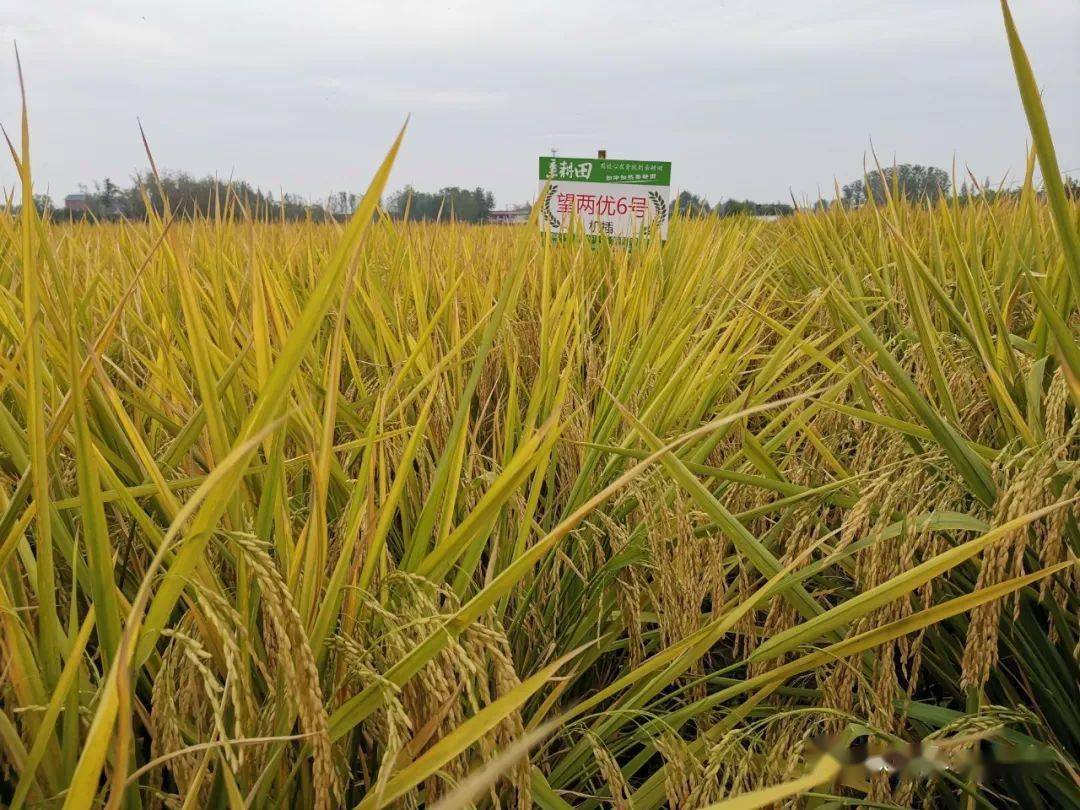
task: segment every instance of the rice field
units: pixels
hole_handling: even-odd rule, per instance
[[[1079,799],[1080,543],[1080,205],[1065,196],[1031,69],[1010,26],[1010,43],[1034,145],[1020,191],[933,204],[893,199],[855,210],[803,211],[781,220],[675,218],[667,243],[546,239],[530,228],[392,222],[378,208],[401,136],[348,223],[269,222],[231,195],[197,218],[153,214],[148,222],[54,224],[27,207],[0,211],[0,804],[9,807],[435,807],[648,808],[1075,806]],[[27,198],[33,189],[27,116],[11,148]]]

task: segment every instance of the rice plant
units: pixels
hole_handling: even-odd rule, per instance
[[[20,807],[609,807],[1069,806],[1077,804],[1080,507],[1080,210],[1064,193],[1035,82],[1006,8],[1006,28],[1034,145],[1019,194],[926,203],[892,197],[857,210],[802,211],[784,221],[676,219],[667,243],[544,238],[531,228],[394,223],[377,208],[404,132],[395,141],[348,223],[273,222],[232,193],[197,217],[151,212],[147,222],[57,224],[9,200],[0,224],[0,803]],[[25,99],[21,130],[10,143],[26,200],[34,191]],[[915,740],[926,772],[873,765]],[[1011,760],[992,772],[960,766],[983,750]]]

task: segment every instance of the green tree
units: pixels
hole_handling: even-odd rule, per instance
[[[790,214],[794,211],[791,205],[777,202],[773,203],[759,203],[749,200],[741,200],[730,199],[718,204],[713,210],[717,216],[724,217],[741,215],[748,216],[785,216]]]
[[[44,215],[54,211],[54,206],[50,196],[47,194],[33,194],[33,200],[34,206],[39,215]],[[21,204],[12,207],[12,212],[17,214],[22,208]]]
[[[394,218],[424,221],[447,220],[453,219],[462,222],[483,222],[494,208],[495,202],[493,193],[480,187],[471,190],[458,187],[445,187],[436,192],[424,192],[418,191],[409,184],[388,198],[386,209]]]
[[[134,175],[132,187],[120,193],[120,205],[127,214],[135,218],[146,218],[149,208],[160,214],[166,201],[170,211],[181,217],[190,217],[199,213],[212,214],[218,207],[232,209],[234,215],[266,216],[275,219],[282,217],[289,220],[310,218],[320,222],[329,216],[327,209],[322,206],[309,203],[297,195],[284,194],[277,201],[273,195],[256,188],[244,181],[225,181],[212,177],[196,178],[184,172],[167,172],[161,175],[160,185],[151,173],[144,172]]]
[[[121,216],[127,213],[122,190],[107,176],[100,184],[95,184],[95,190],[94,201],[100,210],[100,214],[107,217]]]
[[[354,212],[360,201],[360,196],[352,192],[340,191],[330,195],[327,202],[327,210],[332,216],[339,217],[346,217],[350,215]]]
[[[703,216],[708,214],[713,210],[707,199],[687,190],[683,190],[677,197],[675,201],[675,206],[680,214],[687,216]]]
[[[867,203],[882,204],[887,200],[886,187],[892,196],[914,202],[929,201],[933,202],[947,194],[951,185],[948,173],[940,168],[915,164],[901,164],[868,173],[864,178],[845,185],[842,190],[842,202],[849,207],[857,207]]]

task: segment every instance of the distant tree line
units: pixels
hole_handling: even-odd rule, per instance
[[[868,172],[864,177],[843,186],[839,203],[851,209],[865,205],[885,205],[889,198],[911,202],[935,202],[951,195],[961,204],[977,201],[985,202],[1000,197],[1016,197],[1021,193],[1018,187],[995,186],[988,177],[980,183],[973,177],[969,180],[965,179],[958,188],[953,188],[949,173],[939,168],[914,164],[899,164]],[[1066,195],[1071,199],[1080,200],[1080,182],[1066,175],[1064,182]],[[829,207],[820,203],[816,207]]]
[[[707,199],[689,191],[682,191],[677,197],[675,203],[679,212],[685,216],[699,217],[708,216],[728,217],[740,215],[759,216],[786,216],[793,212],[793,206],[783,203],[759,203],[748,200],[729,199],[715,204],[710,204]]]
[[[35,208],[40,215],[53,209],[53,204],[51,198],[48,194],[34,194],[33,199]],[[18,214],[22,207],[21,204],[14,204],[11,209],[14,214]],[[0,210],[4,210],[7,207],[6,204],[0,204]]]
[[[994,186],[989,178],[981,183],[974,179],[963,181],[958,188],[953,189],[949,174],[941,168],[916,164],[900,164],[877,169],[841,187],[839,200],[819,200],[812,206],[814,210],[826,209],[836,204],[849,208],[886,204],[889,198],[916,203],[935,202],[950,195],[962,204],[978,200],[984,202],[1000,196],[1016,196],[1021,192],[1015,187]],[[740,214],[781,216],[792,213],[793,206],[779,203],[765,204],[733,200],[711,205],[706,199],[688,191],[682,191],[677,199],[679,211],[690,216],[727,216]],[[1080,200],[1080,181],[1066,175],[1064,179],[1066,195],[1071,199]]]
[[[948,194],[951,185],[949,174],[940,168],[915,164],[900,164],[869,172],[862,178],[843,186],[841,193],[841,202],[847,207],[857,207],[867,204],[884,204],[890,195],[913,202],[926,201],[934,202]]]
[[[184,171],[162,173],[159,181],[149,172],[139,172],[132,176],[130,185],[122,187],[109,178],[94,183],[92,188],[80,185],[76,208],[69,210],[43,194],[35,195],[35,205],[40,214],[48,211],[55,220],[80,219],[106,220],[117,219],[146,219],[150,210],[160,215],[167,207],[175,215],[182,217],[211,214],[216,210],[229,208],[234,216],[249,216],[291,220],[310,219],[317,221],[346,218],[354,212],[361,199],[361,195],[344,191],[334,192],[325,201],[313,202],[287,192],[276,196],[245,181],[225,180],[214,177],[197,178]],[[434,192],[421,192],[408,185],[383,200],[383,209],[393,218],[426,221],[454,219],[463,222],[483,222],[495,207],[494,193],[479,187],[472,189],[446,187]]]
[[[48,211],[53,219],[145,219],[150,209],[161,215],[167,201],[169,210],[180,217],[211,213],[220,208],[230,208],[233,216],[291,220],[306,219],[317,221],[346,218],[354,212],[361,198],[358,194],[339,190],[320,202],[312,202],[287,192],[276,196],[244,181],[227,181],[214,177],[197,178],[180,170],[163,174],[159,184],[150,172],[136,172],[128,186],[121,187],[108,178],[93,184],[93,189],[80,185],[82,211],[57,207],[47,194],[34,194],[35,207],[41,213]],[[915,164],[899,164],[871,172],[843,186],[838,201],[819,200],[813,207],[818,210],[837,203],[849,208],[884,204],[889,195],[912,202],[936,201],[950,194],[951,184],[949,174],[940,168]],[[450,185],[433,192],[419,191],[409,184],[385,199],[382,207],[391,218],[417,221],[484,222],[496,206],[493,193],[480,187],[469,189]],[[685,190],[679,193],[672,206],[685,216],[787,216],[794,211],[793,205],[730,199],[713,204],[698,194]],[[988,179],[982,183],[964,181],[954,194],[962,202],[1018,193],[1017,188],[995,188]],[[1080,181],[1066,176],[1065,187],[1068,197],[1080,200]]]
[[[54,220],[77,220],[146,219],[151,210],[160,216],[166,208],[177,217],[212,214],[217,210],[230,210],[233,216],[291,220],[308,219],[319,221],[346,217],[354,211],[360,200],[360,195],[344,191],[333,193],[323,202],[311,202],[296,195],[285,193],[278,196],[253,186],[245,181],[228,181],[213,177],[196,178],[184,171],[162,173],[159,183],[150,172],[139,172],[132,176],[130,186],[121,187],[109,178],[94,183],[92,189],[84,185],[79,187],[79,200],[76,208],[70,209],[57,205],[46,195],[35,195],[35,204],[39,212],[49,211]]]
[[[443,188],[435,192],[426,192],[418,191],[407,184],[404,188],[390,195],[386,203],[385,209],[393,218],[417,221],[447,221],[451,219],[461,222],[484,222],[495,207],[495,199],[493,193],[480,187],[471,190],[454,186]]]
[[[885,205],[890,197],[911,202],[933,202],[949,196],[952,185],[949,174],[941,168],[916,164],[899,164],[877,169],[842,186],[838,201],[820,200],[812,206],[816,210],[825,209],[836,203],[848,208],[856,208],[867,205]],[[757,216],[781,216],[793,213],[793,206],[780,203],[757,203],[732,199],[713,205],[706,199],[689,191],[682,191],[677,198],[678,210],[686,216],[729,216],[743,214]],[[1003,195],[1017,195],[1019,189],[996,187],[988,179],[981,183],[972,179],[970,183],[966,180],[955,191],[955,198],[964,203],[975,200],[985,201]],[[1066,176],[1065,181],[1066,193],[1070,198],[1080,200],[1080,182]]]

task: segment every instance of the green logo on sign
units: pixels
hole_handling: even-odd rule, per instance
[[[599,183],[617,183],[641,185],[670,186],[671,162],[621,160],[588,158],[539,157],[539,179]]]

